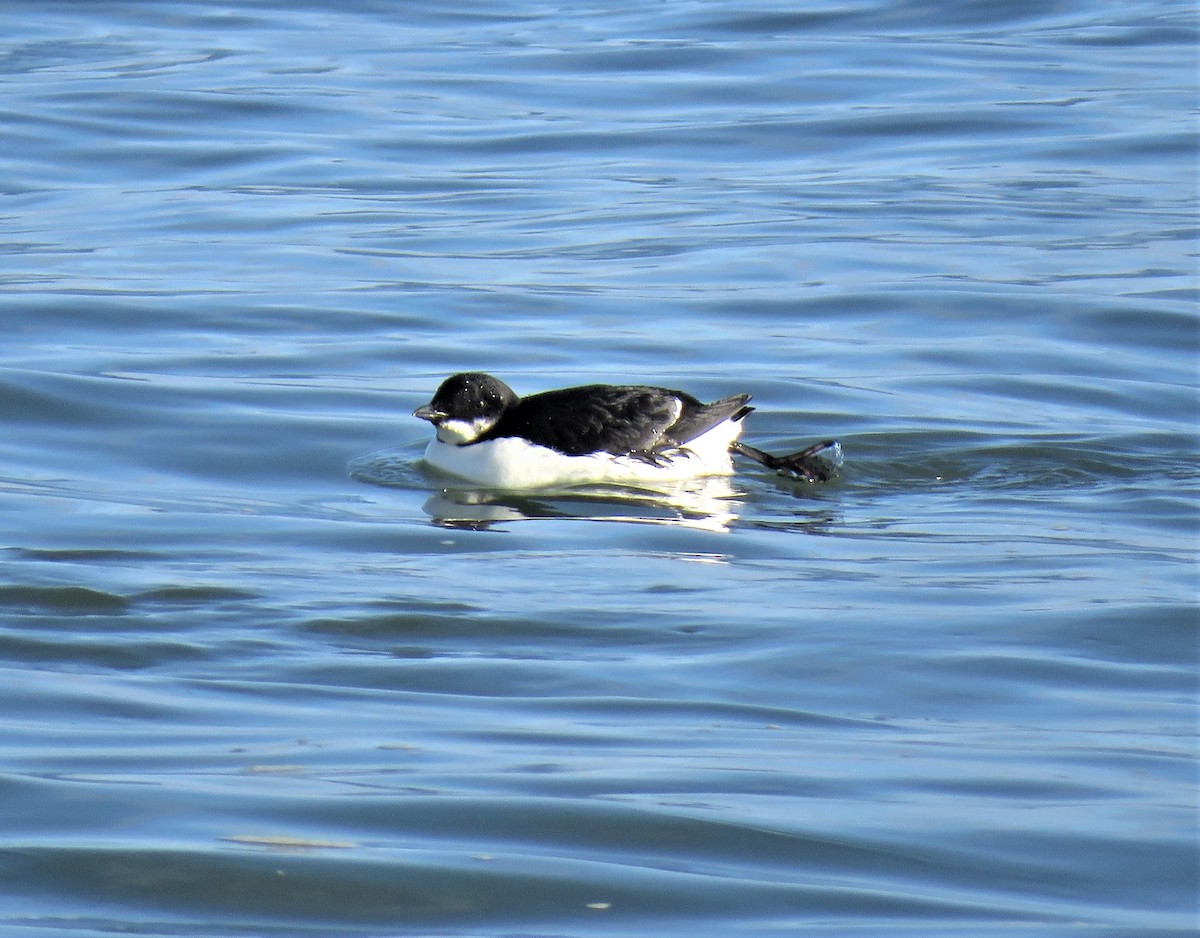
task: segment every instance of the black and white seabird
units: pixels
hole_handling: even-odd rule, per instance
[[[685,392],[650,386],[593,385],[548,391],[521,398],[501,380],[481,372],[455,374],[442,383],[430,402],[414,411],[414,416],[432,422],[437,432],[425,451],[425,462],[442,471],[487,488],[517,490],[601,483],[629,484],[680,481],[704,476],[733,474],[732,453],[738,453],[775,470],[813,480],[828,477],[828,468],[814,454],[837,445],[831,441],[787,457],[776,457],[737,442],[745,416],[753,410],[745,393],[705,404]]]

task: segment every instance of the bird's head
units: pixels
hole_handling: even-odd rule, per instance
[[[503,382],[486,373],[459,373],[446,379],[439,387],[430,402],[414,411],[414,416],[430,421],[436,429],[437,438],[445,444],[466,445],[474,442],[496,425],[507,409],[517,402],[518,396]]]

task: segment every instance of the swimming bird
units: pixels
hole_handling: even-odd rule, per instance
[[[444,380],[429,403],[414,410],[414,416],[432,422],[437,434],[425,451],[425,461],[439,470],[488,488],[515,490],[599,483],[627,484],[673,482],[711,475],[732,475],[734,452],[781,471],[804,474],[802,462],[787,463],[821,450],[812,448],[792,457],[776,457],[736,443],[744,419],[751,411],[749,394],[739,394],[707,404],[682,391],[650,386],[591,385],[548,391],[521,397],[502,381],[482,372],[456,374]]]

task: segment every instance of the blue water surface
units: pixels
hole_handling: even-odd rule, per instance
[[[1196,11],[1186,2],[797,3],[694,0],[636,4],[179,2],[11,4],[0,46],[0,563],[0,933],[16,936],[774,936],[1184,935],[1196,928],[1197,316]],[[706,398],[753,393],[746,440],[781,453],[836,436],[847,456],[840,479],[817,485],[756,471],[667,491],[486,492],[449,485],[419,465],[429,427],[409,416],[447,373],[492,370],[523,393],[590,381],[660,383]]]

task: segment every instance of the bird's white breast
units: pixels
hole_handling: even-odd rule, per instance
[[[444,443],[451,444],[464,444],[475,440],[494,425],[494,420],[486,420],[481,418],[473,421],[468,421],[456,419],[447,419],[440,422],[436,428],[437,438]]]
[[[605,483],[629,484],[677,481],[711,475],[729,475],[734,471],[728,445],[741,433],[741,423],[726,420],[686,445],[687,453],[676,455],[660,467],[632,457],[600,453],[578,456],[568,456],[516,437],[504,438],[462,446],[445,443],[435,439],[429,443],[424,458],[428,464],[441,471],[486,488],[517,490]]]

